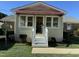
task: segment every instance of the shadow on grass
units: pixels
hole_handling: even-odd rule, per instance
[[[31,46],[32,46],[32,43],[31,42],[27,42],[24,44]]]
[[[68,47],[72,44],[79,44],[79,37],[73,37],[69,39],[68,42],[64,43],[66,44],[66,47]]]
[[[79,44],[79,37],[74,37],[71,39],[71,43],[74,44]]]
[[[68,39],[65,39],[65,41],[61,42],[52,43],[48,42],[49,43],[49,47],[62,47],[60,46],[64,47],[68,47],[73,44],[79,44],[79,37],[72,37]]]
[[[5,44],[5,39],[0,39],[0,50],[7,50],[11,48],[15,43],[14,41],[8,40],[7,39],[7,44]]]

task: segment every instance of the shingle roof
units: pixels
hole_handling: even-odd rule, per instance
[[[16,18],[15,19],[15,15],[10,15],[12,16],[7,16],[1,19],[0,20],[0,21],[4,21],[15,22]]]
[[[63,16],[64,13],[60,11],[55,9],[55,8],[49,6],[43,3],[37,3],[39,4],[34,4],[28,7],[27,7],[20,9],[16,10],[16,13],[20,13],[33,14],[58,14],[58,15],[62,14]]]

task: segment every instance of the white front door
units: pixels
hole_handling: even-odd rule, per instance
[[[43,17],[43,16],[36,16],[36,34],[42,34],[43,32],[44,27],[43,29],[44,24]]]

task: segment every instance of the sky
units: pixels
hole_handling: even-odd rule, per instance
[[[43,1],[49,5],[54,6],[61,9],[65,11],[66,15],[64,16],[71,16],[79,20],[79,1]],[[14,14],[11,9],[25,5],[27,6],[28,5],[36,1],[0,1],[0,12],[4,13],[8,15],[10,15]]]

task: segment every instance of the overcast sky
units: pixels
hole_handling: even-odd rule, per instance
[[[77,2],[71,1],[66,2],[68,1],[43,1],[46,3],[52,6],[54,6],[61,9],[66,11],[66,16],[71,16],[76,18],[79,19],[79,0],[78,2],[76,1]],[[0,1],[0,12],[2,12],[9,15],[12,15],[13,13],[11,10],[11,9],[25,5],[31,4],[32,3],[36,1],[12,1],[14,2],[10,1]]]

